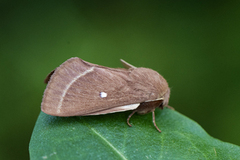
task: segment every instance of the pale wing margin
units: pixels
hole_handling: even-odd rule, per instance
[[[95,115],[106,114],[110,113],[121,112],[129,110],[133,110],[137,108],[140,104],[141,103],[136,103],[138,104],[133,104],[122,106],[117,107],[104,110],[91,113],[89,113],[82,116],[91,115]]]

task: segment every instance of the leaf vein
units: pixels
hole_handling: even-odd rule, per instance
[[[192,139],[188,139],[190,138],[185,135],[179,132],[175,132],[183,136],[188,140],[189,140],[189,141],[193,146],[193,147],[199,151],[199,152],[203,154],[203,155],[207,160],[207,157],[203,151],[202,151],[197,147],[196,146],[191,140]]]
[[[116,148],[106,139],[99,133],[95,130],[96,129],[91,128],[92,131],[103,140],[118,154],[122,159],[127,160],[121,152],[116,149],[118,148]]]

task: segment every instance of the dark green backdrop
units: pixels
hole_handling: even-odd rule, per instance
[[[210,135],[224,141],[240,145],[240,115],[240,66],[239,62],[240,56],[240,4],[233,1],[186,1],[182,2],[170,1],[138,1],[132,2],[124,1],[118,2],[114,1],[47,1],[31,2],[2,0],[0,4],[0,68],[1,78],[0,99],[1,104],[0,159],[28,159],[28,145],[35,122],[39,114],[42,95],[46,85],[42,83],[46,75],[53,69],[69,58],[76,56],[90,62],[111,67],[122,67],[119,61],[120,57],[136,66],[148,67],[157,71],[167,79],[171,88],[170,104],[179,112],[198,122]]]

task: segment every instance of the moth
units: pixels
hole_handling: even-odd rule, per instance
[[[144,114],[152,112],[152,120],[154,125],[159,132],[162,132],[157,126],[155,120],[155,108],[159,108],[168,107],[170,92],[167,81],[157,72],[151,69],[145,68],[137,68],[121,59],[121,61],[125,68],[111,68],[98,65],[87,62],[77,57],[69,59],[54,70],[47,76],[44,82],[48,83],[44,93],[41,105],[41,110],[45,113],[54,116],[66,117],[71,116],[81,116],[96,115],[133,110],[127,119],[127,123],[130,127],[130,119],[134,113]]]

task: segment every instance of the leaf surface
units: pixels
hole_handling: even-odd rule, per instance
[[[126,160],[137,159],[182,160],[193,160],[197,159],[202,160],[206,159],[211,160],[219,159],[228,160],[234,159],[235,160],[240,159],[240,147],[235,145],[218,140],[208,135],[197,123],[177,112],[166,108],[163,110],[156,109],[156,123],[163,133],[159,133],[153,125],[151,114],[141,115],[135,114],[130,121],[133,127],[129,127],[126,123],[126,119],[131,112],[126,112],[102,115],[81,117],[59,117],[51,116],[41,112],[36,123],[29,146],[30,158],[34,160],[37,159],[58,159],[62,160],[67,159],[122,159]]]

